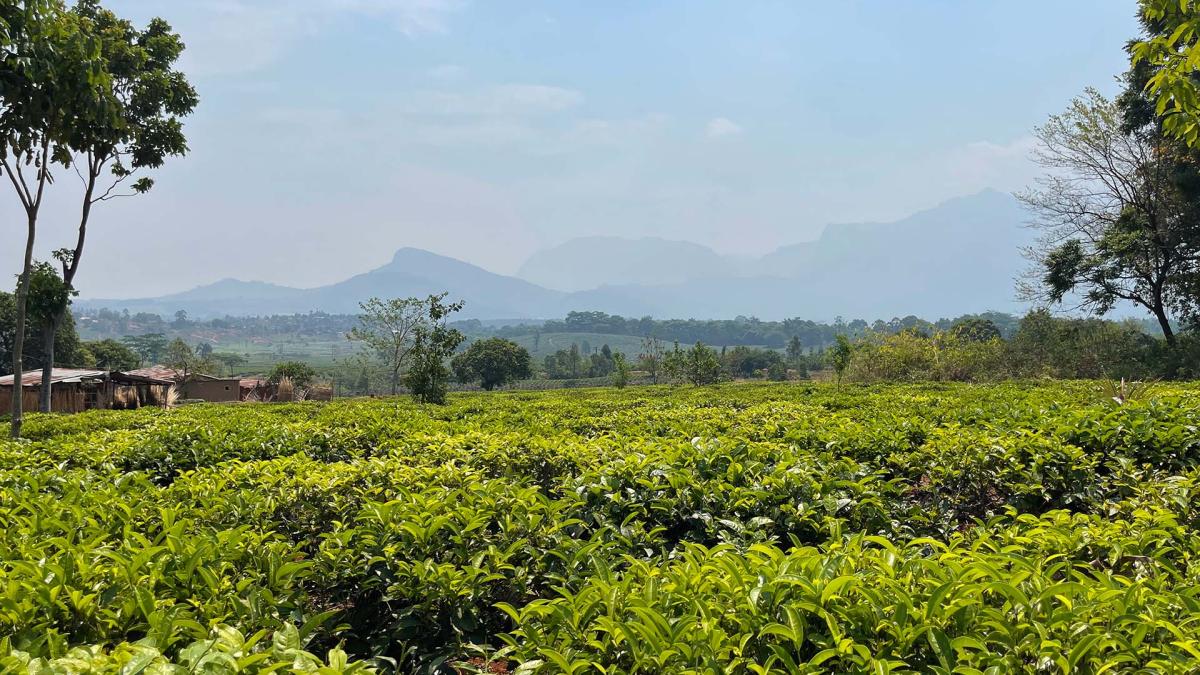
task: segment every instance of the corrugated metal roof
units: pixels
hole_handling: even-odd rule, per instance
[[[137,376],[174,381],[180,378],[180,374],[174,369],[161,365],[154,365],[148,367],[127,371],[128,374]]]
[[[126,372],[131,375],[166,380],[177,382],[183,379],[182,374],[175,369],[162,365],[155,365]],[[202,373],[189,373],[188,376],[191,381],[226,381],[239,379],[235,377],[223,378]]]
[[[76,382],[86,379],[102,379],[108,377],[108,371],[100,370],[71,369],[63,368],[54,368],[52,372],[51,383],[59,383]],[[41,384],[42,371],[40,369],[27,371],[21,377],[22,386],[37,386]],[[12,374],[0,378],[0,386],[12,386],[14,378]]]

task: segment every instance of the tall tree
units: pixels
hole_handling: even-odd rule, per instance
[[[71,19],[87,37],[99,45],[98,67],[103,75],[95,81],[100,100],[75,118],[66,145],[72,156],[70,162],[84,184],[75,246],[54,252],[62,265],[62,277],[68,289],[74,290],[93,206],[108,200],[147,193],[153,185],[153,179],[139,174],[160,167],[167,157],[186,154],[187,148],[181,120],[192,112],[198,101],[196,92],[175,65],[184,48],[182,40],[163,19],[153,18],[144,30],[136,29],[132,23],[101,7],[96,0],[81,0],[71,11]],[[65,309],[46,319],[47,345],[53,346],[53,335],[64,317]],[[49,365],[43,365],[41,410],[49,410],[49,385],[51,373]]]
[[[372,298],[359,304],[362,313],[359,318],[360,325],[353,328],[347,333],[347,339],[363,343],[384,365],[390,377],[391,394],[395,395],[399,388],[402,371],[407,364],[413,348],[416,330],[426,318],[426,302],[418,298],[389,299]]]
[[[483,389],[490,391],[509,382],[530,377],[532,373],[531,364],[531,357],[527,349],[505,338],[494,337],[473,342],[465,351],[455,356],[450,363],[459,382],[479,381]]]
[[[1121,302],[1132,303],[1152,313],[1170,346],[1176,343],[1171,314],[1185,311],[1196,301],[1187,288],[1200,259],[1200,225],[1173,178],[1173,163],[1162,159],[1173,152],[1173,144],[1161,136],[1153,125],[1135,129],[1126,128],[1122,107],[1090,88],[1083,97],[1075,99],[1066,112],[1052,117],[1034,132],[1040,144],[1033,158],[1048,171],[1034,187],[1019,196],[1035,216],[1034,225],[1044,232],[1038,243],[1025,252],[1035,265],[1020,291],[1026,299],[1056,303],[1077,298],[1079,307],[1102,315]]]
[[[70,166],[70,141],[78,122],[99,107],[97,91],[104,86],[105,71],[99,65],[99,44],[82,30],[77,16],[67,11],[61,0],[31,0],[0,4],[0,67],[0,171],[9,181],[25,214],[26,230],[24,253],[15,301],[15,327],[12,352],[14,373],[22,373],[27,306],[38,220],[54,166]],[[23,421],[22,396],[12,396],[10,434],[19,437]]]

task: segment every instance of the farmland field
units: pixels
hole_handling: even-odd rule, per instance
[[[447,407],[424,407],[404,399],[275,405],[211,406],[29,418],[27,442],[0,441],[0,665],[5,673],[350,671],[367,666],[402,672],[964,672],[1198,672],[1200,656],[1200,387],[1165,384],[1119,402],[1102,383],[979,386],[915,385],[865,388],[794,384],[453,395]]]

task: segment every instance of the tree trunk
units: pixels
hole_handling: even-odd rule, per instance
[[[63,265],[63,282],[69,291],[73,290],[73,281],[78,269],[86,239],[87,226],[89,221],[97,175],[100,166],[104,163],[92,159],[89,152],[89,177],[84,195],[76,246],[71,254],[70,263]],[[56,334],[69,310],[70,300],[68,295],[67,306],[53,316],[44,327],[44,350],[46,361],[43,365],[41,391],[39,404],[41,412],[51,412],[52,401],[51,382],[54,363],[54,347]]]
[[[52,377],[55,360],[54,351],[56,330],[58,323],[58,316],[43,323],[43,359],[41,381],[41,386],[39,394],[39,411],[46,413],[51,412],[52,402]]]
[[[391,395],[394,396],[398,394],[399,373],[398,369],[392,371],[391,382]]]
[[[23,355],[27,302],[31,278],[32,261],[36,226],[36,213],[30,212],[27,216],[28,232],[22,273],[19,280],[16,301],[16,310],[15,333],[13,341],[13,362],[14,384],[12,396],[11,410],[10,433],[12,438],[19,438],[23,421],[23,393],[22,378],[24,370],[23,365]]]
[[[1162,331],[1166,342],[1169,347],[1173,348],[1177,345],[1177,340],[1169,320],[1165,313],[1162,309],[1156,309],[1154,313]]]

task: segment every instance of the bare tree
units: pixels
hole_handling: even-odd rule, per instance
[[[1197,265],[1197,225],[1175,183],[1173,173],[1179,164],[1172,158],[1176,147],[1152,129],[1124,130],[1121,106],[1089,88],[1082,97],[1076,98],[1066,112],[1051,117],[1035,134],[1040,144],[1032,158],[1047,171],[1034,187],[1017,196],[1034,213],[1033,225],[1044,232],[1037,243],[1024,252],[1034,265],[1018,288],[1024,299],[1054,304],[1076,302],[1076,307],[1097,314],[1105,314],[1120,302],[1128,302],[1148,310],[1158,322],[1169,345],[1176,343],[1170,315],[1184,311],[1194,301],[1186,286]]]
[[[646,371],[650,375],[652,384],[658,384],[665,353],[665,348],[662,342],[659,338],[652,336],[647,336],[642,339],[641,346],[642,350],[639,356],[640,367]]]

